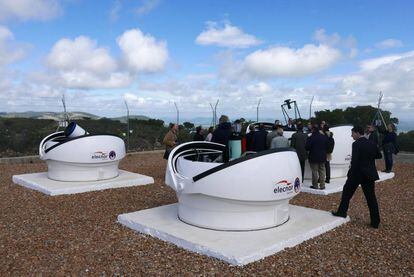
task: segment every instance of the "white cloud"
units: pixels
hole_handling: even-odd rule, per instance
[[[376,44],[376,47],[380,49],[384,49],[395,48],[402,47],[403,45],[403,44],[400,40],[394,39],[386,39]]]
[[[414,51],[413,51],[405,53],[393,55],[383,56],[378,58],[368,59],[361,62],[360,63],[360,68],[363,70],[374,70],[382,66],[387,65],[393,64],[395,62],[402,59],[412,57],[414,56]]]
[[[0,0],[0,21],[16,18],[23,21],[30,20],[42,20],[42,21],[51,19],[61,14],[62,9],[58,0]]]
[[[20,59],[24,56],[25,52],[25,51],[24,47],[18,44],[14,39],[13,33],[6,27],[1,25],[0,26],[0,66],[4,66],[4,65],[12,63]]]
[[[226,23],[222,28],[218,27],[215,22],[209,22],[207,25],[207,30],[203,31],[196,39],[196,43],[203,45],[215,45],[223,47],[236,48],[246,48],[257,45],[261,44],[261,41],[256,38],[255,36],[245,33],[239,28]]]
[[[341,53],[339,50],[323,44],[317,46],[312,44],[308,44],[299,49],[294,49],[286,47],[273,47],[266,50],[258,50],[249,55],[245,59],[245,68],[251,75],[261,77],[301,77],[322,71],[334,65],[341,57]]]
[[[146,104],[146,100],[144,97],[140,97],[135,94],[129,93],[124,93],[123,97],[126,102],[130,105],[134,107],[139,107],[145,104]]]
[[[345,75],[339,80],[334,89],[335,93],[330,97],[333,104],[339,100],[342,105],[375,105],[378,97],[378,94],[381,90],[385,96],[383,100],[385,109],[390,109],[394,115],[407,117],[414,112],[412,108],[414,103],[414,51],[389,56],[379,57],[375,59],[365,60],[360,63],[360,71],[351,74]]]
[[[114,1],[112,6],[109,12],[109,17],[111,22],[114,22],[118,20],[120,11],[121,11],[122,7],[122,2],[121,4],[120,0],[115,0],[117,1]]]
[[[47,58],[47,64],[50,69],[58,74],[64,86],[70,88],[111,88],[122,87],[130,84],[131,80],[127,73],[117,71],[118,67],[117,62],[110,54],[106,48],[98,47],[96,42],[85,36],[80,36],[73,40],[69,39],[60,39],[53,47]]]
[[[264,82],[258,82],[258,83],[250,85],[247,87],[247,91],[254,93],[258,95],[265,95],[271,92],[272,91],[272,87],[268,84]]]
[[[317,30],[316,30],[313,37],[314,39],[322,44],[333,46],[336,46],[341,40],[341,36],[337,33],[335,33],[331,35],[326,34],[326,31],[323,29],[319,29]]]
[[[159,5],[160,1],[161,0],[143,0],[141,5],[135,9],[135,13],[138,15],[142,15],[147,14],[153,10]]]
[[[133,29],[124,32],[117,40],[118,44],[122,51],[124,64],[133,72],[155,72],[163,70],[168,59],[168,52],[166,42],[162,41],[156,41],[155,38],[148,34],[144,35],[140,29]]]
[[[338,33],[334,33],[330,35],[326,33],[325,29],[322,28],[315,31],[313,38],[321,44],[330,46],[331,47],[341,48],[345,50],[349,51],[348,57],[353,58],[357,55],[358,52],[356,39],[351,35],[345,38],[341,37]]]

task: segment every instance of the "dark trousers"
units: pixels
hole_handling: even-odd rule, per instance
[[[305,166],[305,160],[302,160],[304,161],[299,160],[301,168],[302,176],[302,182],[304,182],[304,178]]]
[[[331,174],[330,165],[330,161],[326,161],[325,164],[326,180],[326,182],[330,182],[330,172]]]
[[[378,205],[375,193],[375,181],[364,180],[360,183],[367,202],[370,213],[371,225],[378,225],[380,222],[380,217]],[[349,207],[349,203],[351,199],[359,185],[359,182],[352,181],[348,178],[343,188],[342,196],[341,198],[341,202],[338,209],[338,213],[343,215],[347,215],[347,212]]]
[[[392,170],[393,162],[393,153],[390,151],[384,151],[385,168],[386,171],[390,171]]]

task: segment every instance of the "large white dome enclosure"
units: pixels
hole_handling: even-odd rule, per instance
[[[178,216],[183,222],[200,227],[219,230],[255,230],[274,227],[285,223],[289,218],[289,200],[299,193],[301,184],[301,171],[299,162],[295,151],[289,148],[277,150],[273,149],[238,158],[225,163],[220,162],[223,153],[226,149],[225,145],[209,142],[190,142],[175,147],[169,157],[166,172],[166,184],[175,189],[178,199]]]
[[[123,140],[119,136],[104,134],[89,134],[74,122],[71,122],[64,131],[53,133],[45,137],[41,142],[39,148],[39,154],[41,159],[47,161],[48,169],[47,175],[49,179],[60,181],[95,181],[109,179],[119,176],[118,164],[125,156],[125,145]]]

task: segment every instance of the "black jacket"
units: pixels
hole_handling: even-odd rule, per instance
[[[360,182],[363,180],[367,180],[374,181],[379,179],[375,164],[375,159],[381,158],[381,154],[378,148],[374,142],[370,141],[364,137],[361,137],[352,144],[352,153],[351,166],[348,172],[347,177],[356,182]]]
[[[231,125],[229,122],[224,122],[226,123],[220,123],[217,128],[213,133],[212,140],[210,141],[217,143],[223,144],[228,147],[228,143],[230,138],[232,134]]]
[[[253,151],[259,152],[260,151],[266,150],[266,138],[268,133],[267,132],[265,129],[263,129],[254,132],[253,143]]]
[[[399,152],[396,140],[397,140],[397,134],[394,132],[390,132],[387,130],[379,130],[380,133],[384,135],[382,142],[382,147],[385,153],[386,152],[396,154]]]
[[[193,137],[193,141],[204,141],[204,136],[198,133],[196,133]]]
[[[310,137],[308,137],[306,142],[305,149],[309,151],[309,154],[308,159],[310,163],[322,163],[326,162],[327,156],[328,140],[327,136],[324,135],[318,132],[314,132]]]
[[[255,131],[249,131],[251,132],[247,133],[245,137],[246,137],[246,151],[254,151],[253,146],[253,140]]]
[[[373,142],[377,145],[378,145],[378,136],[377,132],[373,132],[368,135],[368,140],[372,141]]]

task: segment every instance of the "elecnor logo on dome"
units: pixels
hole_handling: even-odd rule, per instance
[[[296,192],[297,194],[300,190],[300,180],[298,176],[295,180],[294,187],[295,194]]]
[[[105,152],[101,151],[97,151],[91,154],[91,158],[95,160],[97,159],[100,160],[104,160],[108,159],[108,154]]]
[[[109,155],[109,159],[112,160],[114,160],[116,157],[116,152],[114,151],[110,151]]]
[[[288,193],[292,193],[294,188],[294,185],[286,180],[283,180],[276,183],[276,187],[274,188],[274,192],[275,194],[279,193],[283,193],[287,192]]]

